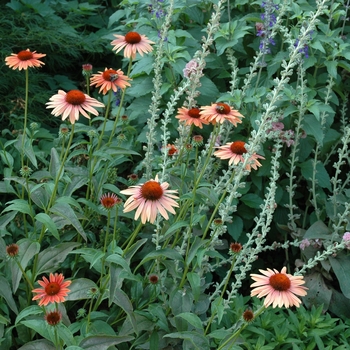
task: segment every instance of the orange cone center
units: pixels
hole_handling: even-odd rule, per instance
[[[269,278],[269,282],[270,284],[275,290],[280,291],[286,291],[290,288],[291,284],[291,282],[287,275],[280,273],[278,273],[273,275]]]
[[[78,90],[72,90],[68,92],[65,97],[66,102],[73,105],[80,105],[84,103],[86,99],[84,93]]]
[[[45,287],[45,291],[47,295],[57,295],[60,290],[61,289],[59,284],[56,282],[49,282]]]
[[[141,37],[137,32],[130,32],[125,35],[125,41],[129,44],[136,44],[140,42],[142,38]]]
[[[230,106],[224,103],[217,103],[217,106],[215,108],[217,113],[220,114],[226,114],[226,115],[230,113],[231,110]]]
[[[148,200],[155,201],[161,198],[163,194],[163,190],[161,186],[160,186],[158,182],[154,181],[151,180],[142,185],[141,190],[142,197]]]
[[[117,77],[118,79],[118,76],[117,71],[112,69],[107,69],[109,70],[104,71],[102,75],[103,79],[107,81],[114,81]]]
[[[242,154],[247,153],[247,150],[245,148],[245,142],[241,141],[236,141],[231,144],[230,149],[232,152],[233,153],[240,155],[244,155]]]
[[[199,108],[192,108],[188,111],[188,115],[192,118],[200,118],[200,112]]]
[[[29,60],[33,58],[33,54],[29,51],[25,50],[21,51],[17,54],[17,55],[20,60],[23,61]]]

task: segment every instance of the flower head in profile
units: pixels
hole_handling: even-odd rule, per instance
[[[100,199],[100,202],[103,208],[108,210],[109,209],[113,208],[114,206],[119,204],[121,201],[120,197],[119,199],[115,194],[108,193],[106,193],[102,195]]]
[[[27,67],[41,67],[41,65],[45,65],[42,61],[38,60],[41,58],[45,56],[46,56],[46,54],[42,54],[36,53],[36,51],[31,52],[29,49],[18,52],[17,54],[13,53],[9,56],[5,58],[6,65],[7,65],[14,70],[17,69],[21,70],[23,69],[25,70],[29,68]]]
[[[283,267],[280,273],[275,269],[259,270],[263,275],[255,274],[251,274],[251,278],[255,281],[250,287],[255,287],[251,292],[251,296],[256,296],[259,298],[266,296],[264,303],[265,307],[267,307],[272,304],[273,308],[277,306],[282,307],[283,305],[288,308],[288,307],[295,306],[299,307],[302,301],[296,296],[304,296],[308,293],[305,291],[309,288],[302,286],[305,282],[302,276],[294,276],[286,273],[286,267]]]
[[[195,107],[190,109],[184,107],[182,108],[178,108],[178,115],[175,117],[181,121],[186,122],[183,124],[190,126],[190,125],[194,125],[202,129],[203,128],[203,124],[207,125],[210,123],[209,122],[203,119],[200,114],[200,109]]]
[[[45,306],[51,303],[57,303],[64,302],[67,295],[70,291],[67,287],[71,284],[71,281],[65,281],[63,274],[54,273],[56,274],[50,273],[49,280],[45,277],[43,277],[43,280],[38,282],[42,288],[33,289],[32,292],[37,294],[31,300],[39,300],[39,306],[43,305]]]
[[[50,102],[46,102],[47,108],[53,108],[52,114],[55,116],[62,116],[62,120],[65,120],[68,116],[72,125],[79,119],[80,114],[89,119],[91,117],[86,113],[88,112],[98,116],[98,111],[94,107],[104,107],[104,104],[78,90],[71,90],[67,93],[59,89],[58,94],[54,95],[50,98]]]
[[[150,53],[153,49],[150,44],[154,44],[154,42],[150,40],[144,35],[142,35],[136,32],[128,32],[125,36],[121,35],[114,35],[117,39],[113,40],[110,44],[114,46],[112,50],[116,50],[116,54],[124,48],[124,57],[134,59],[136,58],[137,51],[142,57],[144,53]]]
[[[168,190],[169,184],[165,182],[161,184],[158,180],[158,176],[156,176],[154,180],[152,179],[141,185],[132,186],[126,190],[120,191],[123,194],[131,196],[126,201],[124,205],[124,212],[129,212],[137,208],[134,219],[137,220],[141,215],[141,221],[143,224],[147,221],[154,224],[158,211],[165,219],[169,219],[167,211],[175,214],[173,207],[179,207],[178,203],[173,199],[178,199],[178,197],[172,193],[177,193],[177,190]]]
[[[200,112],[202,119],[203,119],[214,124],[218,123],[222,124],[226,120],[230,122],[235,126],[237,126],[237,123],[242,123],[241,118],[245,117],[237,111],[233,109],[225,103],[215,103],[210,106],[206,106],[202,107]]]
[[[215,156],[221,159],[229,159],[229,165],[233,164],[236,165],[240,162],[244,162],[243,154],[247,153],[245,146],[245,142],[241,141],[234,141],[236,142],[227,143],[226,145],[218,147],[218,150],[214,152]],[[255,153],[250,157],[245,169],[251,172],[251,168],[257,170],[257,167],[262,166],[258,159],[265,159],[265,158]]]
[[[51,326],[55,326],[59,324],[62,318],[62,315],[60,311],[52,311],[45,314],[45,319],[47,323]]]
[[[96,85],[96,87],[100,87],[99,92],[105,94],[112,89],[116,93],[119,86],[120,89],[124,89],[131,84],[127,81],[131,79],[129,78],[119,69],[118,70],[110,69],[105,68],[105,72],[98,72],[98,74],[92,74],[90,86]]]
[[[17,244],[13,243],[7,246],[6,247],[6,252],[8,257],[12,258],[16,257],[19,253],[19,246]]]

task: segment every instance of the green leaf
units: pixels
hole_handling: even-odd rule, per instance
[[[350,255],[345,254],[344,252],[339,252],[336,257],[329,256],[329,260],[335,274],[336,275],[342,292],[346,298],[350,299],[350,281],[349,277],[350,265]]]
[[[62,243],[56,246],[47,248],[39,254],[38,259],[36,277],[41,274],[54,271],[60,268],[61,263],[65,260],[67,256],[72,250],[80,245],[80,243],[69,242],[67,243]]]
[[[57,350],[57,349],[53,344],[52,342],[45,339],[41,339],[39,340],[32,341],[28,343],[27,343],[18,349],[19,350]],[[69,348],[65,349],[68,350],[68,349]]]
[[[47,326],[46,322],[43,317],[40,318],[36,318],[28,320],[22,320],[21,323],[22,324],[27,327],[34,330],[35,332],[39,333],[42,337],[46,339],[51,340],[51,333],[53,337],[53,330],[52,333],[48,330],[52,330],[48,327]]]
[[[27,201],[22,199],[15,199],[6,203],[6,207],[3,211],[3,212],[14,211],[18,211],[25,214],[32,216],[32,212],[30,207]]]
[[[37,168],[37,162],[33,148],[30,140],[25,133],[21,135],[18,135],[18,139],[16,144],[15,142],[15,146],[21,153],[23,152],[27,157],[35,168]],[[25,137],[24,146],[22,149],[22,142],[24,136]]]
[[[331,233],[328,227],[321,221],[316,221],[315,223],[311,225],[305,233],[304,236],[304,238],[311,239],[324,239],[329,240],[330,238],[330,233]]]
[[[200,239],[202,238],[196,237],[195,238],[195,239],[191,246],[186,260],[186,264],[189,265],[197,254],[198,249],[202,247],[203,245],[207,244],[207,241]]]
[[[188,312],[184,313],[183,313],[176,315],[176,317],[180,317],[187,321],[187,322],[193,326],[198,329],[203,329],[203,323],[201,319],[196,315],[192,313]]]
[[[129,298],[125,292],[120,289],[116,289],[114,295],[114,297],[113,302],[124,310],[126,314],[127,314],[135,332],[136,333],[138,333],[137,326],[137,324],[132,304]]]
[[[191,343],[192,347],[193,350],[209,350],[210,348],[208,339],[203,335],[197,332],[191,331],[184,331],[182,332],[177,332],[164,335],[163,337],[165,337],[177,339],[182,339],[186,340]]]
[[[257,195],[255,194],[245,194],[247,195],[243,195],[240,199],[244,204],[251,208],[260,208],[260,204],[261,206],[263,203],[263,199]]]
[[[200,276],[198,273],[190,272],[188,273],[187,274],[187,278],[190,284],[193,295],[196,302],[199,300],[200,294],[200,280],[201,282]]]
[[[17,214],[19,212],[15,211],[13,211],[11,212],[0,216],[0,229],[3,230],[6,228],[7,224],[13,220]]]
[[[73,279],[72,282],[69,287],[70,291],[67,296],[65,300],[73,301],[77,300],[88,299],[89,297],[89,293],[87,292],[93,288],[98,289],[98,287],[94,281],[84,278],[76,278],[78,279]]]
[[[37,305],[32,305],[27,307],[20,312],[16,318],[15,323],[16,324],[22,320],[22,319],[27,317],[28,316],[42,314],[43,312],[42,308]]]
[[[71,208],[69,204],[63,203],[57,203],[49,210],[53,213],[65,219],[67,224],[72,225],[84,239],[87,242],[87,238],[82,226],[80,222],[72,208]]]
[[[28,239],[24,239],[18,242],[19,250],[20,253],[18,258],[21,266],[23,270],[25,270],[29,262],[35,255],[39,253],[40,249],[40,244],[37,242],[33,242]],[[15,261],[11,261],[11,270],[12,284],[13,292],[16,292],[22,277],[22,272]]]
[[[327,188],[327,189],[331,190],[330,178],[324,166],[320,161],[316,166],[316,172],[315,177],[317,181],[317,185],[323,188]],[[306,180],[311,181],[311,180],[313,176],[313,161],[314,160],[310,159],[300,164],[301,172],[303,176]]]
[[[3,164],[7,165],[8,167],[12,169],[13,168],[14,160],[11,154],[3,150],[0,150],[0,156]]]
[[[337,79],[338,74],[337,71],[337,61],[335,60],[333,61],[324,61],[324,63],[327,69],[327,72],[335,79]]]
[[[106,262],[113,262],[113,263],[121,266],[126,271],[130,273],[131,273],[131,271],[129,265],[125,259],[121,256],[117,254],[112,254],[106,258]]]
[[[49,170],[51,177],[57,181],[61,179],[64,173],[64,167],[62,170],[59,179],[56,179],[57,175],[58,175],[59,171],[61,165],[60,158],[56,149],[52,147],[51,152],[51,158],[49,166]]]
[[[324,136],[323,130],[320,123],[316,118],[314,115],[308,114],[304,117],[303,124],[303,128],[307,135],[311,135],[315,137],[316,141],[322,145]]]
[[[162,249],[154,251],[153,251],[145,256],[139,264],[137,268],[141,266],[148,261],[153,260],[160,258],[168,258],[175,261],[177,260],[183,262],[183,257],[176,251],[171,249],[165,248],[167,249]]]
[[[7,280],[2,276],[0,276],[0,287],[1,285],[0,292],[0,296],[2,296],[5,300],[7,304],[10,308],[15,314],[18,314],[18,310],[15,302],[13,298],[11,289],[9,284]]]
[[[134,339],[133,337],[127,336],[118,336],[98,335],[93,335],[95,336],[86,337],[80,342],[79,346],[86,350],[107,350],[110,346],[123,343],[128,342]]]
[[[38,213],[35,217],[35,219],[45,225],[46,227],[59,242],[60,238],[58,231],[54,222],[51,218],[51,217],[44,213]]]

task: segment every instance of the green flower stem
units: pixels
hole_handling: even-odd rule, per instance
[[[118,217],[118,213],[119,209],[118,205],[115,206],[116,210],[114,222],[113,233],[113,238],[112,243],[113,241],[113,245],[112,249],[114,250],[116,247],[116,241],[117,237],[116,235],[117,229]]]
[[[21,265],[22,264],[18,261],[17,257],[14,259],[20,270],[21,270],[22,274],[24,277],[26,281],[31,289],[32,291],[34,288],[32,282],[31,282],[26,273]]]
[[[143,225],[142,222],[140,222],[132,234],[124,243],[122,247],[122,248],[124,251],[122,255],[122,257],[124,257],[128,251],[128,250],[133,243],[138,234],[141,229]],[[124,246],[126,245],[126,247]],[[125,250],[124,248],[125,247]]]
[[[100,289],[102,288],[102,283],[104,272],[104,267],[106,258],[107,250],[107,246],[109,233],[109,229],[111,216],[111,212],[112,211],[108,210],[107,219],[107,225],[105,235],[104,246],[103,251],[104,255],[101,262],[101,266]]]
[[[236,259],[233,256],[230,269],[226,277],[226,281],[224,287],[222,291],[219,299],[219,303],[221,303],[223,299],[223,297],[225,293],[231,276],[235,263]],[[204,334],[205,335],[207,334],[212,323],[216,315],[216,311],[214,312],[213,312],[209,320],[206,328]]]
[[[28,69],[26,69],[25,72],[25,97],[24,116],[24,122],[22,138],[22,142],[21,149],[22,149],[21,154],[21,163],[22,169],[24,166],[24,147],[26,135],[27,122],[28,112],[28,100],[29,82]]]
[[[231,183],[234,177],[235,173],[233,170],[232,173],[227,185],[226,186],[226,187],[219,201],[215,207],[211,216],[208,222],[206,229],[205,228],[202,238],[203,241],[205,239],[211,224],[214,219],[216,214],[218,210],[220,205],[225,198],[227,193],[227,186],[230,182]]]
[[[111,143],[114,136],[119,119],[125,96],[125,93],[127,88],[126,86],[123,90],[119,106],[117,114],[115,120],[112,130],[109,140],[107,144],[109,145]],[[132,64],[132,59],[131,57],[129,62],[128,69],[128,70],[126,75],[129,76],[131,70]]]
[[[189,140],[191,136],[194,126],[192,123],[191,126],[187,135],[185,142],[183,143],[183,147],[181,147],[179,154],[175,162],[174,167],[175,167],[180,164],[178,163],[181,162],[182,157],[185,150],[185,146],[189,143]]]
[[[95,150],[96,151],[98,151],[100,148],[104,134],[106,125],[108,118],[109,113],[111,105],[112,95],[113,90],[109,90],[108,96],[108,100],[105,112],[105,115],[101,133],[99,138],[97,146]],[[96,163],[96,159],[95,157],[94,161],[92,169],[93,169]]]
[[[245,322],[236,332],[221,345],[220,346],[217,350],[221,350],[229,343],[237,338],[244,329],[248,326],[249,322]],[[266,309],[265,306],[262,306],[261,308],[256,311],[256,313],[254,313],[254,319],[256,318]]]

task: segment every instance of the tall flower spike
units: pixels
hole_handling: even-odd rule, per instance
[[[283,267],[280,273],[275,269],[259,270],[263,275],[255,274],[250,274],[251,278],[255,281],[250,287],[257,287],[251,290],[251,296],[256,296],[259,298],[266,296],[264,303],[265,307],[267,307],[272,304],[273,308],[277,306],[282,307],[283,305],[288,308],[288,307],[295,306],[299,307],[302,301],[296,296],[304,296],[308,293],[305,291],[309,288],[302,286],[305,282],[302,276],[294,276],[286,273],[286,267]]]
[[[104,107],[104,104],[78,90],[72,90],[67,93],[59,89],[58,94],[54,95],[50,98],[50,102],[46,103],[47,107],[45,108],[54,108],[51,113],[56,116],[62,116],[62,120],[65,120],[69,115],[69,119],[72,125],[78,120],[80,114],[89,119],[91,118],[86,112],[98,115],[98,111],[94,107]]]
[[[46,56],[46,54],[42,54],[36,53],[36,51],[31,52],[29,49],[21,51],[17,54],[13,53],[9,56],[5,58],[6,65],[7,65],[14,70],[17,69],[21,70],[23,69],[25,70],[29,68],[27,67],[42,67],[40,66],[45,64],[41,61],[38,59]]]
[[[100,87],[99,92],[105,95],[108,91],[112,90],[117,93],[118,86],[120,89],[124,89],[131,84],[127,81],[131,79],[129,78],[119,69],[118,70],[110,69],[105,68],[105,72],[98,72],[98,74],[93,74],[90,81],[90,86],[96,85],[96,87]]]
[[[229,165],[233,164],[236,165],[241,162],[244,162],[243,154],[248,153],[245,147],[245,143],[242,141],[234,141],[236,142],[227,143],[226,145],[218,147],[218,150],[214,152],[215,156],[221,159],[229,159]],[[265,159],[265,158],[255,153],[249,158],[249,159],[247,164],[245,168],[247,171],[251,171],[251,168],[257,170],[257,167],[261,167],[261,163],[257,159]]]
[[[135,59],[137,51],[143,57],[143,53],[150,53],[153,49],[150,44],[154,44],[154,42],[150,40],[144,35],[142,35],[136,32],[128,32],[125,36],[121,35],[114,35],[117,39],[113,40],[110,44],[114,46],[112,50],[116,50],[116,54],[124,48],[124,57],[129,58]]]
[[[71,281],[64,281],[64,275],[56,273],[54,274],[50,273],[49,280],[45,277],[43,277],[43,281],[38,280],[38,282],[42,288],[33,289],[32,292],[37,294],[31,300],[39,300],[39,306],[43,305],[45,306],[51,303],[57,303],[64,302],[67,295],[70,291],[67,287],[71,284]]]
[[[158,211],[165,219],[169,219],[167,211],[175,214],[173,207],[179,207],[178,203],[173,199],[178,199],[178,197],[172,193],[177,193],[177,190],[168,190],[169,184],[166,182],[160,184],[157,175],[154,180],[152,179],[141,185],[133,186],[120,192],[120,193],[131,196],[126,201],[124,205],[124,212],[129,212],[137,208],[134,219],[137,220],[141,215],[141,221],[143,224],[147,221],[154,224]]]
[[[237,126],[237,123],[242,123],[241,118],[245,117],[236,110],[233,110],[230,106],[224,103],[216,103],[209,106],[205,106],[201,108],[200,114],[203,119],[214,124],[218,123],[222,124],[226,120],[230,122],[235,126]]]

